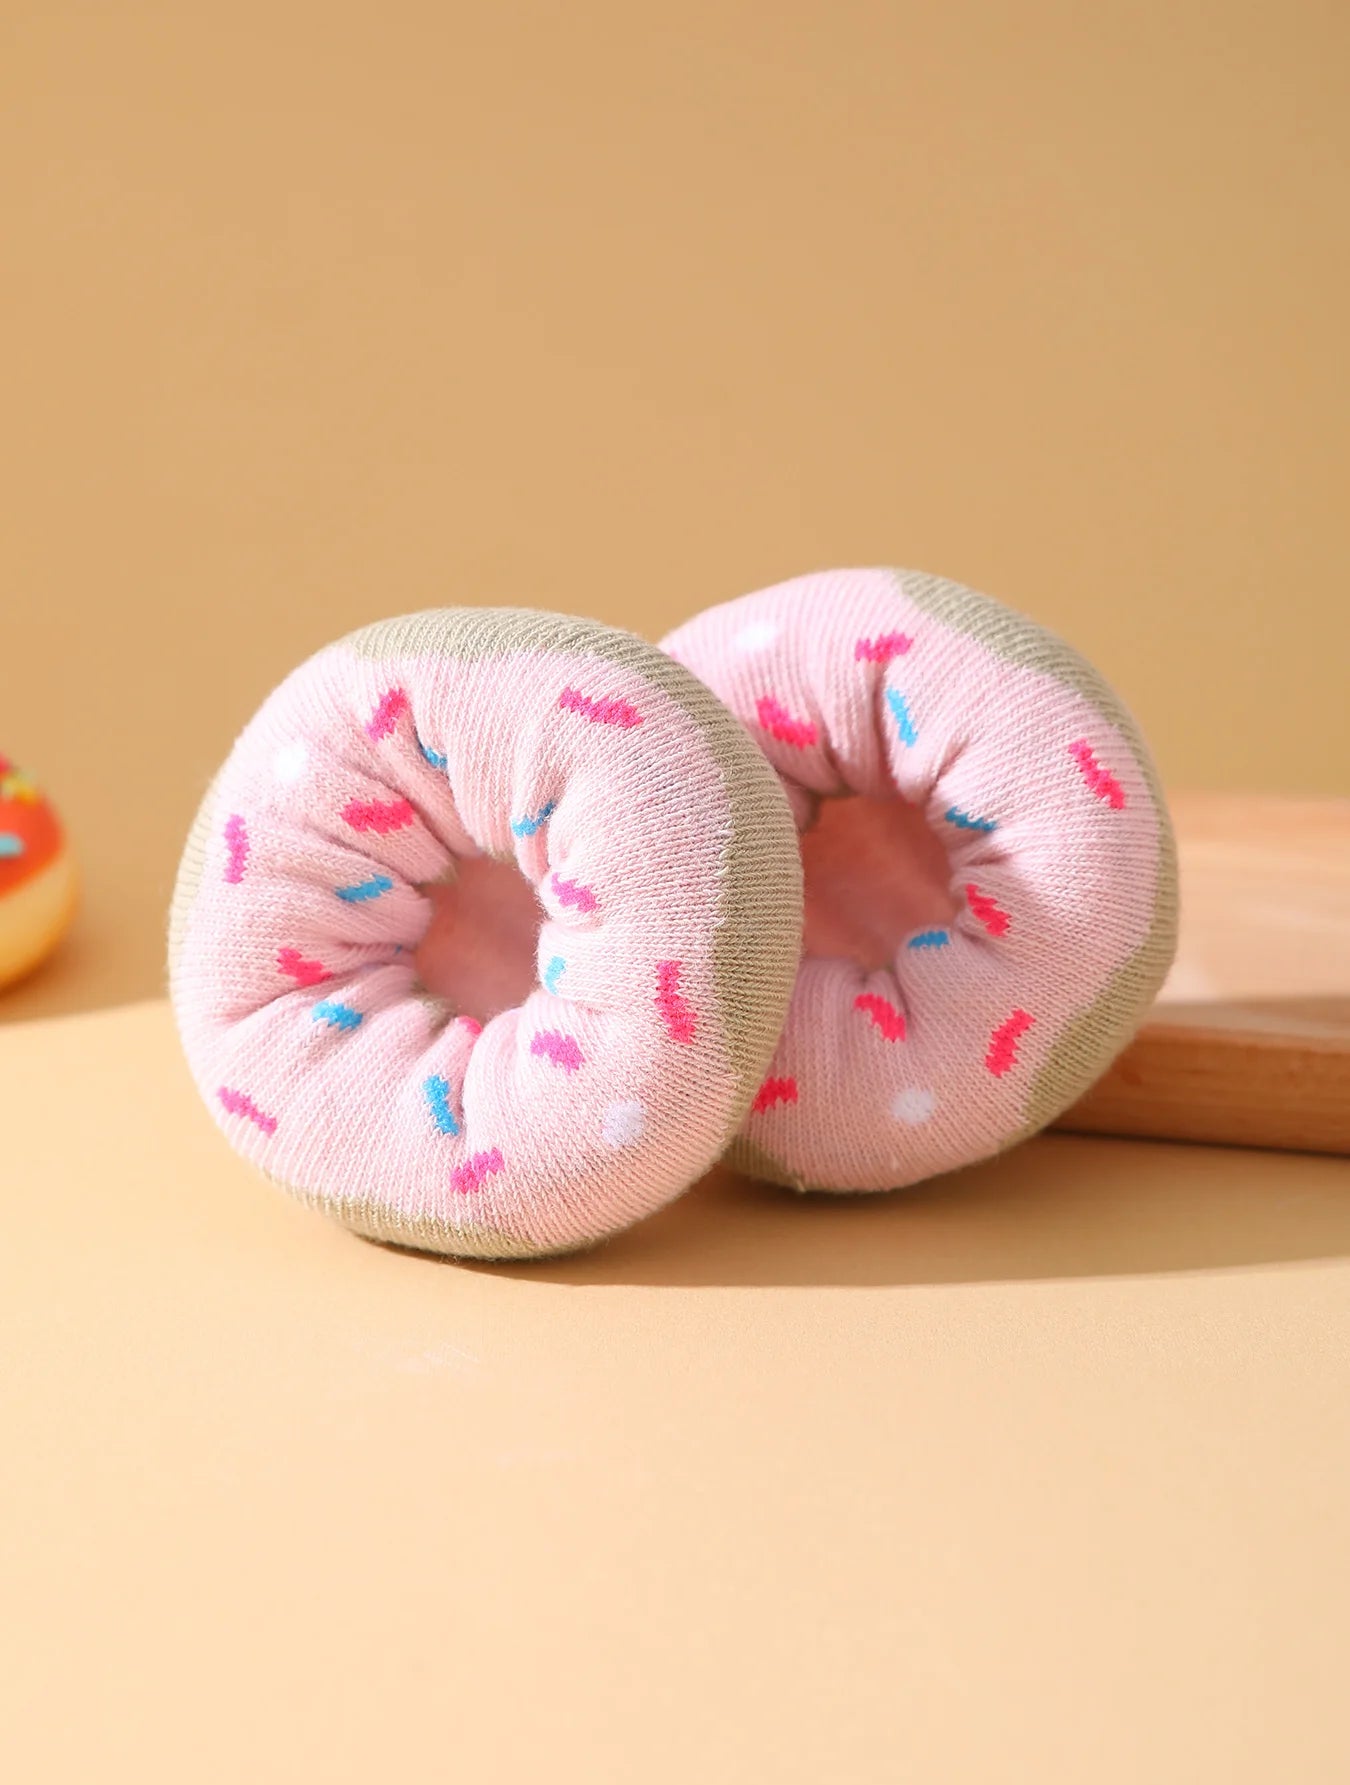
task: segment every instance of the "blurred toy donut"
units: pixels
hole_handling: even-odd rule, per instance
[[[74,907],[76,878],[72,859],[58,815],[31,779],[0,754],[0,987],[17,979],[41,962],[53,949],[67,927]]]

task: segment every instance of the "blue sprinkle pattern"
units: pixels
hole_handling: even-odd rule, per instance
[[[529,815],[511,821],[510,829],[517,838],[524,838],[535,834],[556,809],[556,800],[551,800],[541,807],[537,814]]]
[[[923,931],[910,938],[906,944],[907,948],[913,950],[945,947],[950,943],[949,931],[940,928]]]
[[[959,829],[974,831],[987,834],[993,832],[997,827],[997,820],[971,816],[956,807],[948,809],[944,816],[946,821]]]
[[[429,748],[419,737],[418,743],[421,754],[427,763],[436,770],[443,771],[447,765],[447,757]]]
[[[376,899],[393,888],[393,880],[384,875],[377,875],[366,882],[334,889],[337,897],[347,903],[358,903]]]
[[[312,1021],[325,1021],[331,1026],[347,1031],[355,1030],[363,1022],[363,1013],[341,1002],[326,1000],[315,1005],[312,1012]]]
[[[558,981],[566,966],[564,957],[556,956],[551,958],[546,967],[542,977],[543,986],[551,994],[556,995]]]
[[[7,832],[0,832],[0,859],[15,859],[24,853],[24,842],[16,833]]]
[[[913,747],[917,742],[917,734],[904,696],[895,688],[888,688],[886,692],[887,703],[895,720],[901,741],[907,746]]]
[[[446,1079],[438,1075],[432,1075],[424,1081],[423,1090],[434,1121],[438,1130],[443,1134],[459,1136],[461,1128],[450,1107],[449,1100],[450,1085]]]

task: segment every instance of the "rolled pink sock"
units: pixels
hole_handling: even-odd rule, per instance
[[[1170,825],[1155,770],[1135,725],[1098,673],[1060,639],[996,602],[946,580],[907,571],[851,570],[804,577],[705,611],[668,637],[664,648],[698,675],[740,718],[782,778],[801,831],[806,900],[804,955],[783,1036],[729,1159],[745,1171],[800,1188],[871,1190],[909,1184],[983,1157],[1046,1125],[1093,1082],[1132,1034],[1163,980],[1176,944],[1176,869]]]
[[[367,1236],[485,1258],[557,1251],[592,1243],[661,1206],[707,1169],[733,1136],[766,1071],[785,1011],[800,948],[800,869],[790,809],[775,775],[741,727],[693,676],[641,639],[588,622],[519,610],[437,610],[377,624],[321,652],[288,676],[245,729],[204,800],[183,858],[172,912],[171,991],[187,1059],[204,1100],[235,1148],[269,1176]]]

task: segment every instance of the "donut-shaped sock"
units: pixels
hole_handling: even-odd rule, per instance
[[[1171,827],[1155,770],[1134,723],[1096,672],[1062,640],[996,602],[946,580],[909,571],[851,570],[807,576],[708,610],[671,634],[664,647],[709,685],[742,720],[784,780],[801,832],[806,904],[804,955],[783,1037],[728,1162],[752,1174],[802,1189],[874,1190],[910,1184],[997,1152],[1049,1123],[1097,1078],[1131,1035],[1164,978],[1176,944],[1176,871]]]
[[[52,950],[68,925],[76,902],[76,876],[72,858],[57,814],[30,777],[0,754],[0,987],[16,980],[38,965]]]
[[[369,1237],[469,1257],[547,1254],[596,1242],[668,1202],[713,1163],[732,1138],[762,1080],[782,1025],[800,953],[801,867],[791,812],[778,779],[741,726],[692,675],[640,638],[590,622],[522,610],[445,609],[378,623],[320,652],[288,676],[249,723],[204,799],[182,860],[171,919],[170,985],[184,1050],[198,1088],[235,1148],[274,1180]]]

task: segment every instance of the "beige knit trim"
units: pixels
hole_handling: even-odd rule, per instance
[[[169,911],[167,956],[170,986],[175,974],[188,921],[205,870],[208,840],[214,825],[216,791],[219,778],[218,772],[212,779],[192,822],[177,873]]]
[[[1159,849],[1153,911],[1145,938],[1089,1005],[1061,1033],[1030,1087],[1025,1121],[1017,1140],[1038,1132],[1081,1095],[1126,1044],[1163,983],[1176,951],[1179,910],[1176,844],[1165,796],[1152,756],[1131,714],[1092,665],[1057,635],[983,595],[948,580],[912,571],[895,571],[901,593],[941,623],[976,640],[1003,660],[1054,678],[1077,692],[1124,736],[1145,778],[1158,823]]]

